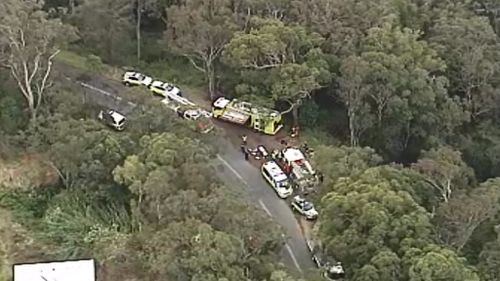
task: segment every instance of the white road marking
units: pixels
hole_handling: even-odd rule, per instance
[[[272,217],[272,214],[264,203],[260,198],[258,201],[261,206],[267,214],[271,217]]]
[[[285,247],[287,250],[292,259],[292,260],[294,263],[294,264],[299,271],[300,273],[304,273],[303,272],[290,246],[288,243],[285,243]]]
[[[247,183],[241,175],[225,160],[218,154],[217,153],[217,158],[228,168],[237,176],[239,180],[241,180],[245,185],[249,185]]]

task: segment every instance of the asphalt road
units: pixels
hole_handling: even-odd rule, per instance
[[[302,274],[315,267],[298,222],[286,201],[279,198],[271,187],[265,182],[257,168],[244,159],[238,147],[236,147],[227,140],[221,138],[221,147],[225,147],[224,151],[217,155],[219,165],[225,169],[217,169],[224,182],[228,185],[232,185],[236,184],[242,187],[245,194],[251,201],[255,203],[278,224],[282,226],[284,232],[285,245],[282,251],[282,262],[293,271]],[[126,115],[133,111],[136,106],[134,103],[127,101],[120,95],[126,88],[118,81],[111,81],[99,76],[91,75],[83,75],[76,70],[60,64],[56,69],[63,75],[64,79],[80,85],[84,89],[85,97],[91,99],[99,105],[112,108]]]

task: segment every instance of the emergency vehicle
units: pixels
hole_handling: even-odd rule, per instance
[[[212,109],[213,117],[240,125],[243,125],[251,128],[259,132],[270,135],[275,135],[283,126],[281,113],[275,110],[255,106],[248,102],[240,101],[236,99],[231,100],[221,97],[216,99],[212,105]]]
[[[118,131],[122,131],[124,128],[126,121],[126,117],[121,114],[113,110],[101,110],[98,115],[98,120],[111,127]]]
[[[286,175],[275,161],[268,161],[263,164],[261,168],[261,172],[264,178],[271,186],[276,192],[280,198],[284,199],[292,195],[293,191],[291,187],[287,176]]]
[[[342,281],[346,280],[346,275],[343,267],[340,261],[336,261],[332,258],[327,256],[320,246],[315,244],[312,240],[307,240],[306,243],[312,255],[312,260],[321,271],[323,276],[326,280],[333,281]]]
[[[171,95],[176,95],[182,97],[182,94],[179,88],[169,83],[156,80],[157,81],[153,81],[149,87],[150,90],[155,94],[160,96],[167,97]]]
[[[291,205],[292,210],[296,211],[307,219],[309,220],[313,220],[317,219],[318,215],[318,213],[314,206],[312,202],[309,201],[303,197],[299,195],[298,195],[293,198]]]
[[[131,71],[124,73],[124,74],[122,78],[122,83],[127,86],[134,86],[141,85],[148,86],[152,83],[153,79],[150,77],[143,74],[136,72]]]
[[[316,173],[309,162],[305,157],[303,153],[299,149],[293,148],[285,148],[281,153],[280,163],[283,167],[284,171],[288,174],[295,185],[298,189],[299,187],[302,192],[306,193],[314,189],[317,183]]]
[[[176,94],[172,92],[165,92],[166,97],[161,102],[169,108],[176,112],[181,118],[195,122],[195,128],[197,132],[203,133],[207,133],[213,130],[214,126],[211,120],[211,113],[199,108],[193,103],[187,99]]]

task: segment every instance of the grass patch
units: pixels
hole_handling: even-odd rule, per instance
[[[176,84],[183,85],[189,85],[192,87],[203,87],[205,84],[205,79],[202,73],[194,68],[185,58],[172,56],[164,59],[160,61],[154,62],[143,67],[144,71],[150,75],[154,76],[155,78],[162,79],[169,82]]]
[[[92,54],[85,56],[72,51],[63,50],[55,57],[55,61],[72,67],[81,70],[85,72],[98,74],[115,80],[120,79],[123,71],[117,67],[111,66],[103,63],[100,57]]]
[[[54,58],[54,60],[74,67],[83,70],[87,71],[91,71],[86,61],[86,58],[74,52],[63,50]]]

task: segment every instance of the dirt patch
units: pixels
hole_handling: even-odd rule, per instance
[[[0,187],[2,187],[10,190],[17,189],[25,190],[30,188],[37,187],[53,183],[57,181],[58,177],[56,172],[49,163],[43,156],[34,154],[25,154],[20,157],[13,159],[4,159],[0,158]]]

